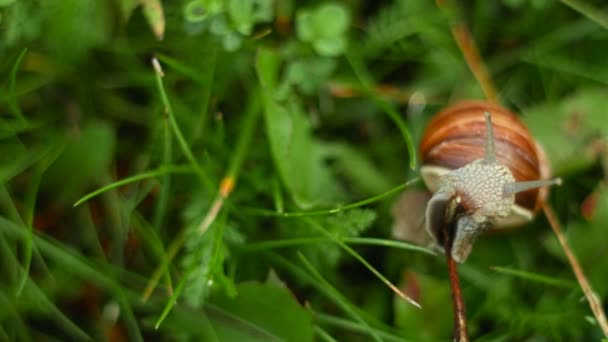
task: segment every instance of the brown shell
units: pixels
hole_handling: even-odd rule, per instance
[[[463,101],[447,107],[432,118],[423,134],[419,148],[423,165],[441,166],[450,169],[459,168],[475,160],[483,158],[485,153],[486,130],[484,112],[491,112],[495,141],[495,148],[496,158],[510,169],[517,181],[535,180],[549,177],[549,172],[543,151],[533,138],[528,130],[514,113],[498,105],[482,101]],[[534,189],[516,195],[516,204],[533,211],[538,211],[547,190]]]

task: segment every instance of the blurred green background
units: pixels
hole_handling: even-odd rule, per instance
[[[436,111],[460,99],[484,98],[451,34],[450,24],[467,23],[503,102],[520,116],[546,150],[555,174],[564,179],[564,186],[553,189],[549,201],[557,212],[569,240],[599,298],[608,298],[607,191],[608,9],[603,1],[516,0],[459,2],[440,8],[432,1],[381,1],[205,0],[183,1],[134,0],[68,0],[30,1],[0,0],[0,340],[39,341],[81,340],[308,341],[450,341],[452,313],[445,261],[427,250],[391,239],[391,207],[408,180],[418,177],[416,147],[425,124]],[[546,219],[541,215],[523,229],[481,238],[460,271],[472,339],[479,341],[599,341],[603,337]],[[379,277],[384,277],[421,304],[420,310],[395,294]],[[406,186],[421,189],[420,181]]]

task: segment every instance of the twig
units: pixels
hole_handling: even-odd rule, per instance
[[[583,292],[589,303],[591,309],[604,335],[608,338],[608,324],[600,301],[588,281],[576,257],[572,251],[562,231],[559,223],[552,209],[548,204],[544,204],[543,207],[544,212],[567,257],[576,278]]]
[[[449,276],[454,316],[454,328],[453,335],[454,341],[461,342],[469,342],[467,331],[466,312],[458,275],[457,270],[457,262],[452,258],[451,254],[452,238],[450,233],[452,224],[446,224],[444,228],[444,246]]]
[[[450,25],[451,32],[458,46],[464,57],[469,68],[480,85],[485,96],[490,102],[499,103],[497,93],[486,67],[481,57],[478,49],[465,22],[459,21]],[[438,7],[445,8],[449,6],[449,0],[436,0]]]

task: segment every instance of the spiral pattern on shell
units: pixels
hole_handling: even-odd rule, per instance
[[[450,106],[435,115],[428,124],[419,144],[420,155],[423,165],[441,167],[451,170],[459,168],[475,160],[483,158],[485,153],[486,129],[484,114],[487,111],[491,113],[495,140],[495,152],[497,160],[510,169],[516,181],[523,181],[549,178],[550,173],[547,160],[541,147],[536,142],[526,127],[515,114],[503,107],[492,103],[481,101],[463,101]],[[516,204],[531,211],[538,211],[547,192],[546,188],[529,190],[516,195]]]

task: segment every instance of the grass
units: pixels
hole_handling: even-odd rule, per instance
[[[418,141],[426,123],[435,112],[459,99],[484,99],[484,88],[474,77],[450,30],[456,22],[467,25],[500,101],[519,114],[546,151],[554,173],[564,179],[564,186],[552,190],[548,200],[604,309],[608,309],[606,226],[608,155],[605,97],[608,78],[606,8],[600,1],[548,1],[450,2],[441,10],[434,2],[391,1],[382,3],[270,0],[164,2],[151,0],[116,5],[109,1],[80,1],[76,13],[71,1],[35,5],[20,1],[0,1],[0,278],[0,340],[115,340],[296,341],[429,341],[450,339],[452,326],[448,278],[443,258],[425,247],[393,239],[391,209],[401,192],[425,187],[419,179]],[[522,340],[599,341],[605,337],[585,301],[565,255],[542,214],[521,229],[483,236],[460,271],[471,339],[482,341]]]

